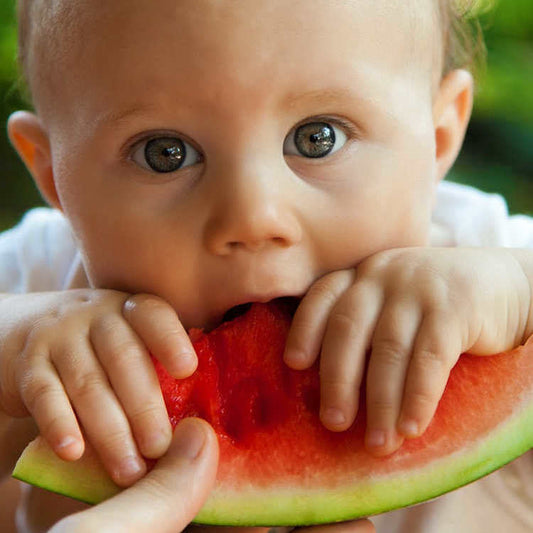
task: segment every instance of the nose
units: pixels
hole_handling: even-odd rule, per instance
[[[269,248],[288,248],[300,242],[302,235],[301,224],[293,201],[294,193],[289,186],[283,187],[278,179],[273,179],[272,172],[264,173],[254,172],[254,174],[236,171],[217,180],[212,193],[211,212],[205,227],[205,239],[208,250],[215,255],[229,255],[237,251],[257,252]]]

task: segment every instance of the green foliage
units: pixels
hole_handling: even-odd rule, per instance
[[[533,213],[533,0],[478,0],[481,14],[480,19],[485,33],[488,53],[487,68],[481,76],[473,117],[462,153],[451,175],[451,179],[471,184],[482,189],[501,193],[505,196],[512,211]],[[29,177],[8,142],[4,127],[0,132],[0,230],[13,224],[27,208],[43,203]],[[12,111],[25,107],[24,101],[17,91],[15,0],[0,0],[0,121],[3,125]],[[485,6],[493,4],[494,8],[488,11]]]

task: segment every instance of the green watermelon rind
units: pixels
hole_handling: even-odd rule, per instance
[[[390,475],[383,475],[346,484],[335,489],[308,489],[300,490],[296,487],[242,488],[233,492],[227,487],[215,488],[194,522],[211,525],[246,526],[290,526],[336,522],[377,514],[429,500],[472,482],[494,471],[533,448],[533,402],[530,398],[519,412],[486,435],[470,445],[421,467],[402,472],[392,471]],[[31,484],[93,504],[113,496],[120,490],[110,479],[95,456],[86,455],[81,462],[69,463],[60,460],[39,436],[26,449],[14,468],[13,477]]]
[[[401,475],[396,471],[389,476],[379,476],[330,490],[306,490],[299,493],[297,489],[276,488],[254,492],[233,494],[227,490],[214,492],[194,520],[200,523],[214,525],[222,524],[236,526],[252,525],[259,526],[288,526],[338,522],[378,514],[429,500],[468,484],[500,468],[533,448],[533,403],[518,415],[508,420],[484,438],[480,439],[468,449],[464,448],[433,462],[428,466],[406,471]]]
[[[96,504],[116,494],[121,490],[111,479],[100,462],[89,448],[80,460],[71,462],[62,460],[56,455],[43,438],[39,436],[29,443],[19,458],[12,473],[12,477],[35,486],[91,504]]]

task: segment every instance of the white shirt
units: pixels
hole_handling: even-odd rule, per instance
[[[431,502],[373,517],[378,533],[485,533],[507,531],[511,533],[533,533],[533,450],[518,460],[481,480],[443,496]],[[82,283],[74,279],[81,261],[68,221],[57,211],[45,207],[29,211],[19,225],[0,235],[0,292],[31,292],[64,289]],[[521,215],[510,216],[503,198],[498,195],[485,193],[469,187],[448,182],[439,184],[433,218],[432,246],[468,246],[533,248],[533,218]]]

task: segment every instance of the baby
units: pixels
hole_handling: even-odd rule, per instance
[[[357,413],[361,387],[365,382],[368,419],[366,445],[373,455],[391,455],[405,440],[419,437],[430,423],[452,367],[464,350],[482,356],[515,347],[533,334],[533,220],[508,217],[500,200],[468,188],[440,183],[458,154],[472,110],[473,76],[454,62],[452,0],[227,0],[33,0],[19,1],[21,58],[36,111],[12,114],[7,131],[51,209],[34,211],[0,240],[0,334],[1,339],[0,404],[12,437],[26,431],[29,416],[58,455],[69,461],[81,457],[86,437],[117,484],[128,486],[146,473],[145,459],[162,457],[170,444],[171,430],[148,353],[152,354],[178,379],[192,374],[198,362],[185,331],[192,326],[212,328],[236,305],[288,296],[300,298],[284,359],[292,368],[304,369],[320,357],[322,423],[333,432],[348,429]],[[27,530],[45,528],[39,497],[26,498]],[[390,520],[384,531],[417,531],[408,510]],[[434,522],[423,531],[443,532],[447,526]]]

